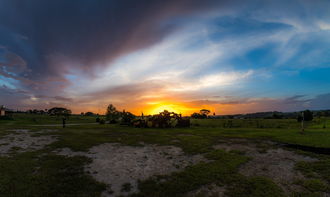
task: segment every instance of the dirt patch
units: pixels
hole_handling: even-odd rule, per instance
[[[189,156],[185,155],[181,148],[170,146],[166,146],[146,145],[142,147],[124,146],[117,144],[106,143],[98,146],[92,147],[88,153],[77,152],[73,152],[68,149],[64,149],[58,152],[58,154],[70,156],[81,155],[89,157],[94,161],[84,168],[85,170],[93,176],[96,180],[107,184],[110,188],[105,192],[103,192],[103,196],[110,196],[127,195],[138,191],[137,184],[138,186],[138,180],[145,180],[150,177],[156,175],[163,175],[184,169],[186,166],[195,164],[202,161],[206,161],[204,157],[200,155]]]
[[[47,145],[52,143],[56,141],[56,136],[44,136],[46,135],[40,136],[36,136],[34,135],[41,133],[39,132],[30,132],[29,130],[25,130],[21,129],[22,130],[12,130],[13,133],[3,136],[0,140],[0,156],[8,156],[12,153],[15,152],[24,152],[38,150],[43,148]]]
[[[226,188],[223,186],[219,186],[215,184],[211,184],[203,186],[202,187],[196,190],[189,192],[184,196],[186,197],[223,197],[227,196],[225,194]]]
[[[276,183],[280,186],[287,195],[291,194],[291,192],[300,190],[300,187],[294,183],[298,180],[304,179],[304,176],[298,171],[294,169],[295,164],[300,161],[312,162],[318,160],[313,158],[297,154],[294,152],[286,150],[276,147],[274,142],[258,142],[260,143],[246,141],[238,143],[231,141],[226,143],[215,145],[214,148],[217,149],[223,149],[228,151],[232,151],[234,150],[243,152],[252,159],[251,160],[239,168],[239,172],[246,176],[264,176],[272,179]]]

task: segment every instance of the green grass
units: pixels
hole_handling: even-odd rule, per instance
[[[31,114],[13,114],[13,120],[0,120],[0,124],[3,126],[17,126],[36,125],[59,124],[62,124],[62,117],[51,116],[47,115]],[[66,123],[95,123],[96,121],[96,116],[86,116],[76,115],[72,115],[67,118]]]
[[[253,140],[268,140],[317,147],[330,148],[330,128],[323,128],[324,121],[316,119],[309,124],[304,134],[299,134],[300,128],[295,120],[233,120],[232,128],[223,128],[223,123],[229,120],[198,120],[199,126],[194,126],[190,128],[161,129],[147,128],[135,128],[110,124],[100,125],[96,124],[69,126],[64,129],[58,126],[40,127],[31,125],[50,124],[62,123],[54,117],[39,115],[19,115],[13,120],[0,120],[0,138],[16,129],[28,129],[32,131],[39,131],[43,129],[52,129],[57,131],[44,131],[44,133],[34,135],[58,135],[58,140],[40,151],[21,153],[14,153],[9,157],[0,157],[0,196],[99,196],[106,186],[97,182],[84,172],[82,167],[91,161],[85,157],[67,157],[55,155],[52,151],[59,148],[69,148],[75,151],[87,151],[92,147],[104,143],[119,143],[132,146],[143,146],[143,144],[174,145],[182,148],[186,154],[204,154],[211,162],[198,164],[188,167],[182,171],[166,176],[159,176],[140,182],[139,187],[141,192],[134,196],[182,196],[188,192],[209,184],[226,185],[227,195],[232,197],[245,196],[283,196],[281,189],[271,180],[264,177],[244,177],[238,173],[238,167],[249,159],[240,151],[225,152],[220,150],[215,151],[212,147],[221,141],[225,141],[231,138],[247,138]],[[309,179],[299,184],[306,189],[306,194],[298,193],[294,196],[320,196],[324,190],[328,191],[329,187],[324,187],[330,180],[330,161],[328,157],[319,157],[321,160],[312,163],[302,162],[297,163],[296,169],[301,171]],[[95,117],[72,116],[67,123],[95,123]],[[128,184],[122,188],[125,192],[128,188]],[[260,147],[265,149],[269,147]]]
[[[83,196],[90,197],[95,196],[100,196],[100,194],[105,188],[104,184],[96,182],[91,176],[87,175],[83,172],[83,165],[91,161],[84,157],[74,157],[70,158],[52,154],[42,155],[37,152],[20,153],[14,157],[0,157],[0,192],[3,197],[21,196],[30,197],[42,197],[47,196],[52,197],[63,196]]]

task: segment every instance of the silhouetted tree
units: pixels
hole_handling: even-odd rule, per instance
[[[313,112],[310,111],[310,110],[306,110],[302,112],[303,116],[305,117],[302,117],[302,115],[298,115],[297,120],[299,122],[303,121],[301,120],[308,121],[312,121],[313,119]]]
[[[71,113],[71,110],[65,108],[59,107],[55,107],[48,110],[48,112],[49,115],[55,115],[59,117],[59,116],[63,116],[67,117],[67,116],[71,115],[72,111]]]
[[[121,124],[126,125],[130,125],[132,121],[135,117],[136,116],[129,112],[126,112],[124,109],[123,112],[120,112]]]
[[[96,115],[92,112],[87,112],[83,115],[87,116],[91,116]]]
[[[193,113],[191,116],[191,118],[198,119],[203,119],[207,118],[207,115],[198,113]]]
[[[192,118],[199,119],[203,119],[207,118],[207,117],[210,112],[210,110],[206,109],[201,109],[199,113],[196,113],[196,112],[191,115]]]
[[[106,115],[106,119],[111,123],[117,123],[118,119],[120,116],[119,112],[117,110],[114,105],[110,104],[109,105],[107,108]]]
[[[273,112],[272,117],[270,118],[277,119],[282,119],[283,117],[283,115],[279,112]]]

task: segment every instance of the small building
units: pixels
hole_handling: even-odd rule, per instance
[[[2,106],[4,105],[0,106],[0,116],[5,116],[6,114],[6,112],[4,106]]]

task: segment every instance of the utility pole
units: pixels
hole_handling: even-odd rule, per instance
[[[301,126],[301,134],[304,134],[304,112],[302,112],[302,119],[301,123],[302,121]]]

